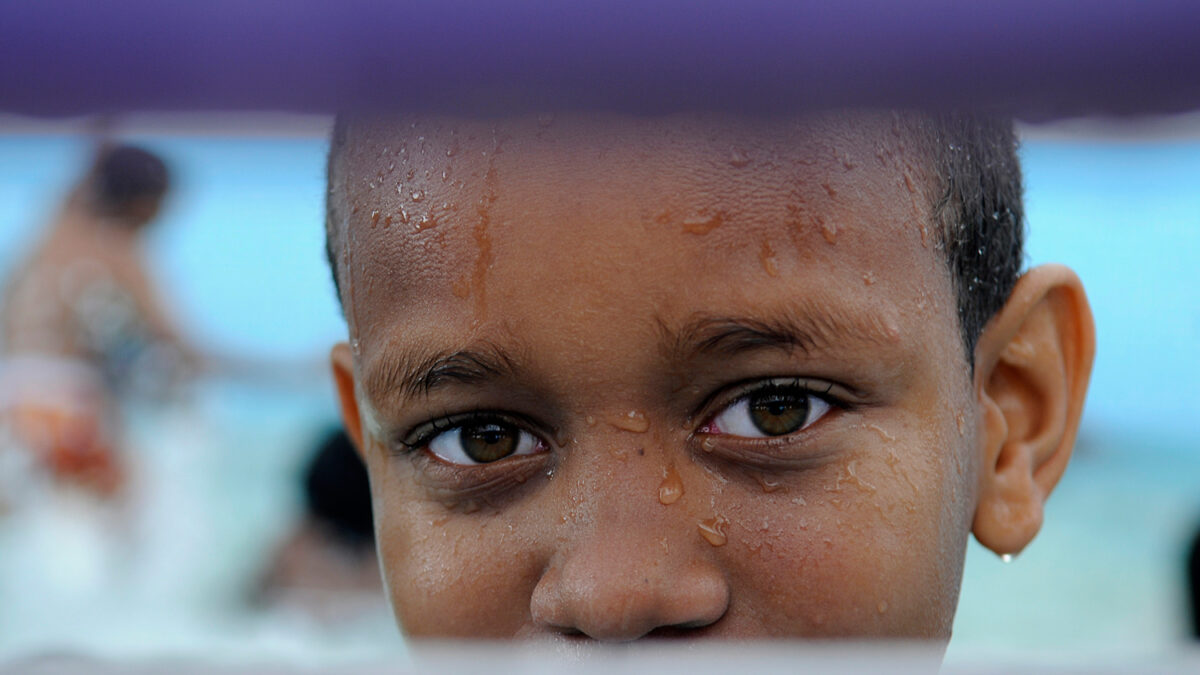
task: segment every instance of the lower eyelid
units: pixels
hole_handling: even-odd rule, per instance
[[[416,481],[429,492],[430,497],[448,504],[473,500],[496,500],[516,491],[545,469],[551,453],[541,452],[512,456],[495,462],[473,465],[453,464],[424,451],[420,455],[416,471]]]
[[[828,444],[815,445],[812,431],[805,429],[786,436],[761,438],[748,438],[722,434],[697,434],[689,440],[694,446],[693,452],[698,456],[713,457],[739,465],[743,465],[766,471],[805,470],[820,467],[837,453],[836,447]]]

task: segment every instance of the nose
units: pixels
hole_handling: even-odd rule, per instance
[[[727,611],[730,595],[728,585],[717,567],[701,557],[692,557],[692,547],[677,540],[650,536],[630,536],[630,528],[610,529],[587,536],[568,552],[561,552],[557,562],[546,570],[533,592],[531,610],[534,621],[547,629],[566,634],[580,634],[602,641],[629,641],[644,637],[685,635],[718,622]]]

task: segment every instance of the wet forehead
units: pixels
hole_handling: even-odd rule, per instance
[[[572,287],[572,297],[552,296],[553,303],[600,306],[626,294],[678,294],[658,304],[703,305],[706,284],[690,275],[737,277],[747,270],[770,276],[823,269],[854,273],[865,291],[875,277],[910,284],[910,296],[929,280],[898,274],[905,269],[928,270],[938,262],[929,245],[927,173],[906,149],[904,136],[886,114],[794,120],[688,116],[650,119],[559,115],[496,121],[435,119],[367,121],[352,126],[336,167],[353,259],[342,277],[351,276],[352,324],[365,339],[387,313],[477,326],[498,299],[536,303],[555,288]]]
[[[513,180],[535,179],[546,187],[528,207],[543,208],[563,200],[553,189],[571,183],[577,195],[606,196],[616,203],[638,204],[647,193],[696,212],[709,209],[727,213],[777,205],[779,195],[791,196],[793,205],[825,196],[836,197],[838,189],[850,185],[860,198],[865,190],[879,190],[882,176],[913,191],[927,182],[921,163],[910,156],[899,120],[866,113],[797,119],[753,118],[701,115],[636,118],[607,115],[547,115],[498,121],[437,118],[362,121],[351,124],[335,172],[343,178],[334,189],[357,215],[369,204],[383,208],[371,210],[371,223],[412,225],[418,230],[435,228],[467,200],[497,199],[501,188],[509,189]]]

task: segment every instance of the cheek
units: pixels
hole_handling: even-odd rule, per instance
[[[726,506],[732,516],[730,545],[724,553],[730,573],[736,577],[734,597],[770,634],[791,635],[934,637],[947,635],[957,594],[962,555],[954,550],[964,538],[956,521],[947,521],[942,499],[947,493],[937,463],[900,465],[898,451],[890,455],[886,448],[875,448],[857,458],[840,463],[770,495],[748,495],[739,507]]]
[[[523,530],[504,514],[488,509],[467,513],[461,508],[448,508],[441,503],[410,498],[421,490],[403,471],[372,471],[377,543],[385,582],[396,618],[407,636],[500,638],[513,636],[525,624],[529,609],[529,598],[536,580],[535,543],[517,534]]]

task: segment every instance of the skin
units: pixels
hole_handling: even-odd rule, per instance
[[[1078,280],[1062,267],[1034,275],[988,328],[975,355],[964,355],[949,274],[928,228],[931,180],[888,115],[863,115],[777,120],[692,115],[649,119],[572,115],[485,121],[425,118],[354,123],[332,169],[334,207],[345,226],[335,244],[351,341],[333,349],[333,366],[346,424],[369,468],[382,568],[397,619],[409,636],[593,638],[835,636],[948,639],[956,604],[967,538],[972,530],[1000,553],[1020,551],[1040,526],[1040,506],[1069,457],[1090,364],[1090,319]],[[446,429],[481,410],[530,433],[527,453],[472,467],[454,462],[452,433],[431,444],[429,422]],[[765,386],[780,387],[814,411],[807,427],[775,438],[744,438],[744,399]],[[1005,353],[1020,335],[1025,362],[1015,367]],[[460,368],[439,368],[437,359],[456,354]],[[1050,369],[1045,387],[1026,371]],[[461,367],[466,352],[488,367]],[[1064,413],[1047,421],[1046,404]],[[1043,316],[1033,331],[1025,318]]]

